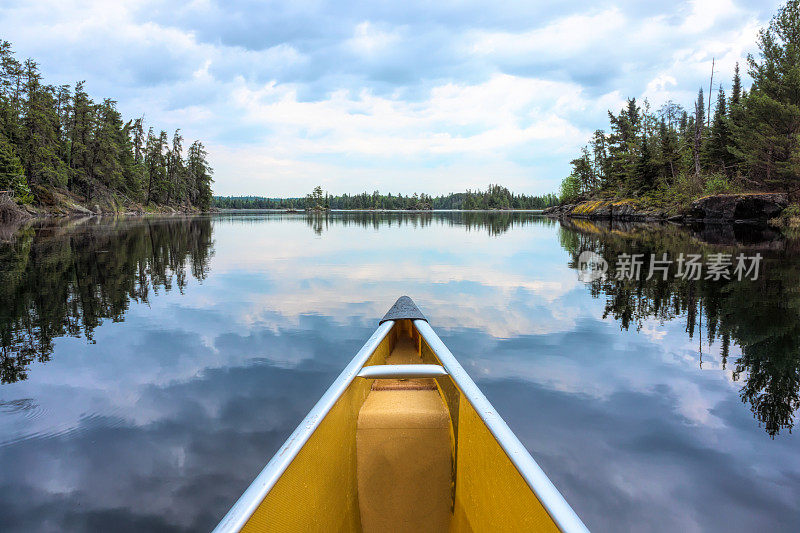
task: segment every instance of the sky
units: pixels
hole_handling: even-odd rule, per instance
[[[607,110],[619,110],[628,96],[647,99],[655,111],[669,98],[688,107],[700,86],[708,90],[712,58],[716,61],[715,87],[729,88],[735,63],[756,52],[756,35],[782,3],[774,0],[609,1],[405,2],[210,0],[179,1],[117,0],[3,0],[0,4],[0,38],[11,41],[20,58],[34,57],[50,83],[72,83],[83,79],[92,98],[113,97],[126,118],[143,116],[155,129],[180,130],[188,140],[203,140],[215,171],[214,193],[226,195],[303,196],[318,184],[332,193],[387,192],[440,194],[501,183],[516,192],[531,194],[555,193],[570,164],[595,129],[607,127]]]

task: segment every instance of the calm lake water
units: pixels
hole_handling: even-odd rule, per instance
[[[326,216],[247,214],[164,220],[95,220],[0,231],[0,531],[198,531],[211,530],[377,326],[377,321],[400,294],[412,296],[433,326],[592,531],[800,531],[800,437],[791,433],[800,399],[800,244],[744,228],[713,230],[557,223],[531,214],[442,213],[415,215],[350,213]],[[675,279],[615,280],[612,267],[619,254],[721,253],[762,254],[759,279],[707,281]],[[576,257],[588,249],[612,263],[609,277],[591,282],[577,279]]]

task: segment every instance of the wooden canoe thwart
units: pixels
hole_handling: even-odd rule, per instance
[[[439,338],[409,297],[401,297],[385,316],[376,331],[215,529],[216,532],[252,531],[289,532],[420,532],[547,531],[586,532],[584,525]]]

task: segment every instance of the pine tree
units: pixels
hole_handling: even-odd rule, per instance
[[[84,193],[88,193],[90,185],[88,175],[91,169],[91,155],[89,151],[89,145],[94,124],[94,112],[92,103],[84,89],[84,81],[76,82],[72,100],[70,127],[70,144],[67,163],[70,170],[68,188],[73,191],[82,189]]]
[[[133,144],[131,141],[131,135],[130,131],[133,126],[133,122],[128,120],[122,127],[117,138],[117,142],[119,149],[120,159],[120,163],[122,174],[122,183],[117,190],[126,193],[128,200],[138,201],[140,190],[140,185],[138,177],[139,169],[135,163],[134,158]]]
[[[125,173],[126,189],[133,199],[137,201],[144,201],[145,176],[146,172],[144,161],[145,148],[144,118],[134,119],[127,129],[129,145],[132,151],[130,160],[125,166]]]
[[[647,190],[655,188],[659,172],[659,165],[654,155],[651,145],[652,141],[648,138],[644,137],[641,143],[641,148],[636,167],[637,184]]]
[[[210,208],[212,196],[211,187],[213,171],[207,161],[207,153],[203,145],[200,141],[195,141],[189,148],[186,166],[188,173],[188,178],[194,185],[194,190],[196,193],[196,197],[192,199],[192,204],[197,206],[202,210],[206,210]]]
[[[740,72],[739,65],[738,61],[735,66],[734,76],[731,89],[731,96],[729,104],[729,108],[731,109],[740,104],[742,95],[742,89]]]
[[[635,98],[629,98],[625,112],[625,121],[626,131],[624,137],[625,150],[624,159],[623,179],[626,184],[627,189],[630,191],[638,187],[639,176],[637,176],[639,160],[641,153],[641,142],[640,135],[642,131],[643,120],[640,114],[641,108],[637,106]]]
[[[673,127],[669,126],[665,117],[663,115],[659,125],[660,157],[660,175],[664,183],[669,184],[673,184],[680,170],[680,155],[678,134]]]
[[[745,162],[742,150],[737,143],[737,132],[741,132],[745,122],[746,108],[745,110],[746,93],[742,88],[739,70],[739,65],[737,62],[733,80],[730,100],[728,105],[727,116],[728,142],[726,149],[728,153],[728,158],[730,170],[730,175],[739,173]]]
[[[19,142],[20,120],[22,109],[23,72],[21,63],[15,58],[9,42],[0,40],[0,133],[5,135],[9,143],[15,145]]]
[[[703,147],[705,116],[705,104],[702,86],[698,94],[698,98],[695,104],[694,129],[693,146],[693,155],[695,176],[699,179],[701,172],[701,152]]]
[[[71,110],[71,90],[70,86],[65,84],[58,87],[55,92],[56,104],[56,115],[58,120],[57,127],[57,135],[59,143],[59,148],[58,153],[59,157],[62,161],[66,161],[69,147],[69,117]]]
[[[156,186],[154,192],[156,204],[169,203],[171,185],[169,182],[167,173],[168,169],[168,158],[169,154],[168,143],[168,136],[166,131],[162,130],[159,135],[158,140],[158,150],[161,156],[156,159],[158,167],[156,175],[158,179],[155,182]]]
[[[603,130],[596,130],[590,143],[593,160],[593,169],[597,182],[595,187],[602,187],[606,186],[608,179],[608,159],[607,140]]]
[[[688,111],[683,111],[679,124],[679,141],[680,167],[682,173],[689,173],[693,172],[694,166],[694,132],[695,128],[693,115],[689,115]]]
[[[25,87],[26,97],[23,109],[23,116],[20,140],[20,155],[29,183],[53,186],[63,186],[66,182],[66,172],[62,161],[59,157],[58,118],[56,114],[52,87],[42,87],[37,63],[29,59],[24,64]]]
[[[152,126],[148,132],[144,156],[144,165],[147,183],[145,204],[149,205],[152,201],[158,203],[166,178],[163,152],[166,135],[164,131],[159,137],[155,135]]]
[[[5,136],[0,132],[0,190],[5,191],[11,191],[17,197],[24,201],[28,200],[30,192],[21,162],[15,153],[11,144]]]
[[[167,205],[172,201],[179,204],[184,200],[186,192],[185,171],[182,156],[182,146],[183,138],[180,134],[180,130],[176,129],[173,136],[172,146],[168,153],[167,168],[167,177],[169,185],[169,193],[167,199]]]
[[[751,179],[759,180],[767,187],[790,191],[797,187],[800,174],[800,1],[789,0],[778,12],[767,27],[759,33],[758,44],[761,58],[748,57],[749,72],[754,82],[750,92],[745,101],[745,111],[742,123],[734,127],[735,146],[733,153],[744,161]]]
[[[577,177],[580,183],[580,191],[584,193],[594,190],[595,186],[595,175],[588,149],[584,147],[580,158],[572,160],[571,163],[573,169],[572,174]],[[490,187],[490,194],[494,195],[494,192]]]
[[[94,168],[98,181],[109,188],[117,190],[122,189],[124,182],[122,160],[126,137],[121,116],[115,107],[116,103],[112,100],[106,98],[98,108],[97,117],[98,126],[93,143],[95,164]]]
[[[613,187],[619,190],[628,191],[635,187],[636,175],[640,152],[640,143],[639,134],[641,130],[641,119],[635,98],[628,99],[627,106],[616,117],[609,111],[609,117],[611,124],[611,130],[608,143],[608,179]]]
[[[724,91],[721,87],[719,91],[712,125],[708,141],[707,154],[708,162],[710,169],[723,172],[728,175],[731,173],[733,164],[731,155],[728,149],[730,142],[729,122],[727,118],[727,102]]]

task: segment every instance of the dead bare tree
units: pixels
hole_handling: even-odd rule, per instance
[[[711,99],[713,88],[713,81],[715,62],[715,58],[712,57],[712,65],[710,82],[708,96],[708,102],[707,123],[707,127],[710,128],[711,110]]]

